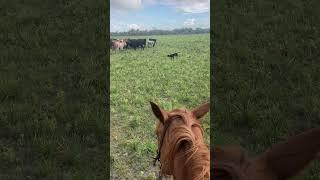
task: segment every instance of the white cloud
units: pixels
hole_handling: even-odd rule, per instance
[[[110,0],[110,6],[111,10],[136,10],[142,8],[142,0]]]
[[[204,13],[209,12],[210,8],[210,0],[161,0],[160,3],[164,5],[167,5],[175,7],[178,11],[185,13]]]
[[[127,25],[129,30],[131,29],[136,30],[145,30],[145,29],[143,25],[133,24],[129,24]]]
[[[127,25],[125,22],[121,21],[115,21],[111,19],[110,20],[110,30],[111,32],[122,31],[124,29],[126,29]]]
[[[111,23],[110,26],[110,31],[113,32],[117,32],[117,31],[119,32],[128,31],[132,29],[135,30],[147,30],[150,28],[146,28],[144,25],[140,24],[134,24],[136,23],[129,24],[121,22],[117,22],[115,23]]]
[[[205,18],[205,21],[203,18],[196,15],[191,15],[197,18],[190,17],[190,14],[197,13],[208,13],[210,9],[210,0],[110,0],[111,9],[110,16],[110,32],[123,31],[127,31],[131,29],[147,30],[156,29],[172,29],[181,27],[189,27],[193,28],[198,27],[209,27],[210,21]],[[137,12],[129,14],[133,11],[138,11],[148,7],[150,5],[162,5],[167,6],[174,9],[179,12],[186,14],[189,19],[181,22],[173,19],[169,19],[158,21],[157,25],[145,22],[150,22],[150,17],[141,15]],[[161,17],[158,18],[161,19]]]
[[[193,18],[189,19],[186,20],[186,22],[185,20],[183,24],[186,26],[194,26],[195,24],[195,19]]]
[[[139,26],[136,24],[130,24],[128,25],[130,29],[139,29]]]
[[[159,4],[171,6],[177,10],[178,11],[185,13],[202,13],[209,12],[210,6],[210,0],[110,0],[111,10],[112,11],[119,11],[138,10],[144,8],[145,6]]]
[[[153,5],[157,3],[157,1],[155,0],[142,0],[144,5]]]
[[[111,11],[119,12],[120,11],[125,12],[129,10],[139,10],[148,5],[154,5],[156,2],[156,0],[110,0],[110,7]]]

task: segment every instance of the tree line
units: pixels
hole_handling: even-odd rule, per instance
[[[188,28],[180,28],[182,29],[164,30],[136,30],[132,29],[126,32],[111,32],[110,35],[113,36],[131,36],[148,35],[167,35],[186,34],[197,34],[210,33],[210,29],[208,28],[194,28],[196,29]]]

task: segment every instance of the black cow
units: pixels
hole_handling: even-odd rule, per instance
[[[125,42],[127,43],[126,48],[134,48],[136,50],[137,48],[141,48],[144,49],[146,45],[146,39],[129,39]]]

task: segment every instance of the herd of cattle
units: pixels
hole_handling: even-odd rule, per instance
[[[144,49],[146,47],[154,47],[156,43],[157,39],[148,38],[150,39],[146,40],[148,39],[110,39],[110,48],[112,48],[114,50],[119,50],[132,48],[136,50],[138,48]]]

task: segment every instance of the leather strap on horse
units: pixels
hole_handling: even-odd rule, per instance
[[[153,157],[154,161],[153,165],[154,164],[155,167],[157,161],[161,162],[160,161],[160,152],[161,151],[157,150],[157,155],[154,159]]]

